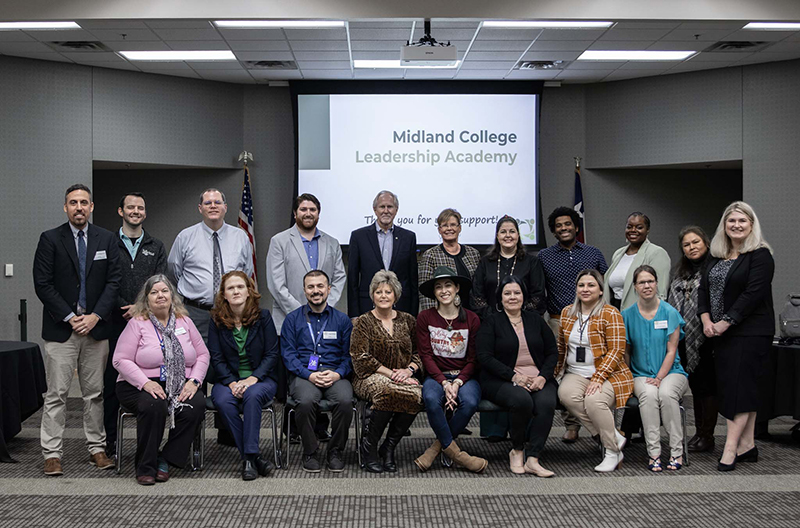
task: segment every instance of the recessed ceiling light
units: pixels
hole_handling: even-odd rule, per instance
[[[119,53],[129,60],[134,61],[233,61],[237,60],[233,53],[229,50],[219,51],[192,51],[120,51]]]
[[[219,20],[214,22],[217,27],[234,28],[247,28],[251,29],[264,28],[325,28],[344,27],[344,21],[326,20]]]
[[[12,30],[16,29],[27,30],[35,30],[39,29],[43,30],[56,29],[82,29],[76,22],[0,22],[0,30]]]
[[[577,28],[607,28],[613,25],[613,22],[601,21],[483,21],[482,27],[506,28],[558,28],[562,29]]]
[[[587,50],[580,55],[577,60],[616,61],[682,61],[698,52],[695,51],[658,51],[636,50]]]
[[[741,29],[749,29],[772,30],[800,30],[800,23],[792,22],[750,22]]]
[[[446,65],[418,65],[413,66],[409,65],[402,65],[400,60],[354,60],[353,63],[354,68],[360,68],[383,69],[392,68],[396,69],[433,68],[445,69],[448,68],[457,68],[461,61],[457,61]]]

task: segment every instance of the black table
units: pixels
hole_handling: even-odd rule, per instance
[[[20,432],[22,422],[42,407],[47,386],[44,364],[40,349],[37,344],[29,342],[0,341],[0,426],[2,430],[0,437],[0,462],[16,462],[8,453],[6,442]]]
[[[800,346],[786,346],[773,344],[771,351],[766,375],[762,379],[759,386],[759,408],[757,416],[757,423],[765,423],[770,419],[782,416],[792,416],[795,420],[800,420]]]

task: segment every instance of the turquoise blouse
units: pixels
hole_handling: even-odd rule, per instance
[[[653,320],[646,320],[639,312],[638,304],[634,304],[622,311],[626,333],[626,342],[632,345],[631,358],[631,370],[634,377],[656,377],[666,355],[669,337],[676,329],[680,328],[679,339],[683,339],[685,322],[679,312],[667,302],[662,300]],[[668,374],[678,373],[688,376],[681,365],[677,350],[672,368]]]

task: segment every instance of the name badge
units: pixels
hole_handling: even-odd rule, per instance
[[[323,339],[337,339],[337,332],[335,331],[324,331],[323,334]]]
[[[186,328],[180,327],[175,329],[175,335],[181,335],[186,334],[187,331]]]
[[[658,321],[654,321],[654,328],[658,330],[659,329],[668,329],[668,321],[666,320],[656,320]]]
[[[94,260],[102,260],[107,259],[107,255],[105,250],[101,250],[96,252],[93,259]]]
[[[166,367],[165,365],[161,365],[160,368],[160,380],[162,381],[166,381]]]
[[[312,371],[317,371],[319,367],[319,356],[315,354],[312,354],[309,359],[308,367],[307,368]]]

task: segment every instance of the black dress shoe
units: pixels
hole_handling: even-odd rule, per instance
[[[757,446],[755,446],[743,454],[737,455],[736,460],[737,463],[746,462],[757,462],[759,454]]]
[[[710,452],[714,450],[715,446],[715,441],[713,437],[701,437],[692,445],[688,445],[688,452]]]
[[[717,468],[719,472],[727,472],[734,471],[736,466],[736,461],[734,458],[734,462],[731,464],[725,464],[720,461]]]
[[[254,480],[258,477],[258,473],[256,468],[254,462],[250,460],[244,460],[243,463],[242,473],[242,477],[244,481],[249,481]]]
[[[255,461],[255,465],[259,475],[265,477],[274,469],[274,465],[269,459],[265,459],[259,456]]]
[[[331,438],[332,437],[330,433],[326,430],[319,430],[314,432],[319,442],[328,442]]]

